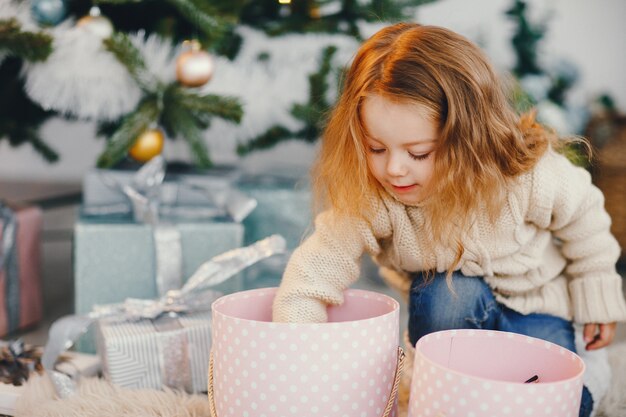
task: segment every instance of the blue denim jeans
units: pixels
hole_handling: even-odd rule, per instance
[[[457,273],[453,273],[453,286],[456,296],[449,290],[444,274],[436,274],[431,282],[425,284],[423,275],[417,273],[414,278],[409,296],[409,322],[408,327],[410,340],[413,345],[424,335],[436,331],[452,329],[482,329],[506,331],[527,335],[552,342],[575,352],[574,331],[572,323],[559,317],[536,313],[524,315],[512,310],[497,302],[490,288],[481,277],[466,277]],[[579,417],[588,417],[593,409],[593,400],[587,388],[584,386]]]

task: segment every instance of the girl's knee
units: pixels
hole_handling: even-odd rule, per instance
[[[491,290],[481,277],[467,277],[455,272],[452,275],[450,281],[446,279],[446,273],[436,273],[429,279],[422,275],[418,276],[414,279],[411,287],[410,298],[412,300],[416,298],[423,300],[431,299],[438,302],[436,304],[444,304],[449,302],[457,304],[458,302],[477,300],[484,297],[492,297]]]
[[[445,274],[436,274],[429,282],[417,276],[412,285],[409,303],[409,334],[411,342],[415,343],[423,335],[434,331],[459,328],[479,328],[490,315],[491,306],[497,305],[490,289],[481,278],[473,277],[466,277],[455,273],[452,278],[451,287],[449,286]]]

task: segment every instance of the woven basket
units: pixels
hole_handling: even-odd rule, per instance
[[[626,116],[613,115],[592,119],[586,130],[586,135],[597,149],[594,167],[592,172],[594,183],[603,191],[605,198],[605,207],[612,219],[612,232],[619,242],[622,250],[621,262],[626,262]]]

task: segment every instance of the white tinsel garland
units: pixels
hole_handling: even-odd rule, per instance
[[[11,1],[0,1],[0,20],[15,18],[21,25],[21,29],[24,31],[29,31],[36,32],[42,30],[31,17],[29,2],[22,2],[18,3]]]
[[[74,26],[70,28],[56,28],[52,32],[54,37],[53,52],[45,62],[28,64],[25,68],[25,88],[31,99],[37,102],[45,109],[50,109],[80,118],[102,120],[113,120],[134,109],[141,96],[141,91],[129,74],[125,67],[119,63],[113,55],[102,46],[102,39],[79,27]]]
[[[182,45],[175,46],[168,40],[153,34],[146,37],[142,30],[138,34],[130,35],[130,39],[133,44],[140,52],[145,63],[151,74],[164,83],[169,83],[175,79],[175,73],[176,57],[182,48]]]
[[[102,40],[83,28],[74,26],[70,28],[60,28],[53,31],[54,39],[54,51],[44,63],[29,64],[25,69],[26,89],[30,97],[46,109],[51,109],[80,118],[98,120],[114,120],[135,109],[142,95],[141,91],[124,66],[102,44]],[[163,81],[173,80],[175,51],[170,43],[154,35],[144,39],[143,33],[131,35],[131,41],[140,51],[148,69],[157,78]]]
[[[210,129],[206,131],[207,143],[211,150],[226,159],[233,159],[236,142],[244,142],[262,133],[273,125],[278,124],[294,130],[301,128],[302,124],[291,116],[290,109],[294,103],[307,103],[309,91],[308,76],[319,69],[323,48],[334,44],[338,49],[333,59],[333,67],[348,65],[358,46],[358,42],[351,37],[340,35],[310,34],[293,34],[277,37],[269,37],[262,32],[246,27],[239,27],[238,32],[243,38],[242,48],[233,62],[219,56],[215,58],[216,62],[213,78],[201,91],[205,93],[234,96],[240,99],[244,107],[244,116],[240,125],[234,125],[217,118],[213,122]],[[329,84],[328,99],[330,103],[334,102],[337,90],[335,73],[328,77]],[[261,53],[268,54],[268,60],[258,60]]]

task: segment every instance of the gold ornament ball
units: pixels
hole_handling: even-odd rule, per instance
[[[135,141],[128,153],[133,159],[139,162],[146,162],[161,153],[164,143],[164,137],[163,132],[159,129],[149,129],[140,135]]]
[[[179,55],[176,61],[176,75],[179,82],[185,86],[190,87],[198,87],[203,85],[209,81],[213,74],[213,61],[210,55],[206,51],[193,49],[184,52]]]

